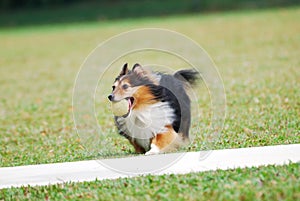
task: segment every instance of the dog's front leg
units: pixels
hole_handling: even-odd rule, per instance
[[[172,144],[175,142],[178,137],[178,135],[174,130],[172,126],[166,126],[166,127],[168,130],[166,132],[158,134],[153,138],[150,146],[150,150],[149,151],[144,154],[146,155],[152,155],[161,153],[172,149],[173,148]]]

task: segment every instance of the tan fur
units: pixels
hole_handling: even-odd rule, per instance
[[[134,100],[133,109],[137,110],[140,109],[141,109],[146,106],[150,104],[153,104],[157,102],[154,98],[155,98],[150,92],[148,87],[144,86],[140,86],[135,92],[133,95],[135,102]]]
[[[152,140],[152,144],[154,144],[159,148],[161,152],[164,152],[173,151],[173,150],[178,148],[178,147],[181,143],[181,136],[180,136],[176,133],[171,125],[169,125],[165,127],[168,129],[167,132],[158,134]]]

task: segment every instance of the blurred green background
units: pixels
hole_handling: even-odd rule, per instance
[[[84,1],[76,0],[0,0],[0,26],[5,27],[31,25],[37,25],[59,23],[81,22],[90,21],[102,21],[114,19],[149,17],[151,16],[156,17],[178,14],[212,12],[241,9],[257,9],[271,7],[276,7],[300,5],[300,0],[162,0],[88,0]]]

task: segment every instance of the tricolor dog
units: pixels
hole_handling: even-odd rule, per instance
[[[186,91],[189,86],[194,84],[199,77],[199,72],[192,70],[181,70],[176,72],[172,75],[159,72],[154,72],[144,69],[140,64],[135,64],[131,70],[127,69],[129,65],[125,64],[116,79],[112,87],[112,92],[108,97],[109,101],[116,102],[127,100],[128,106],[123,116],[115,116],[115,123],[120,134],[128,139],[135,149],[136,153],[144,153],[147,155],[156,154],[172,150],[184,142],[188,141],[191,118],[191,106],[189,97]]]

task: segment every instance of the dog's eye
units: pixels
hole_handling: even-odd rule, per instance
[[[122,85],[122,87],[125,91],[129,86],[127,84],[123,84],[125,85]]]
[[[112,86],[112,90],[114,91],[116,87],[114,86]]]

